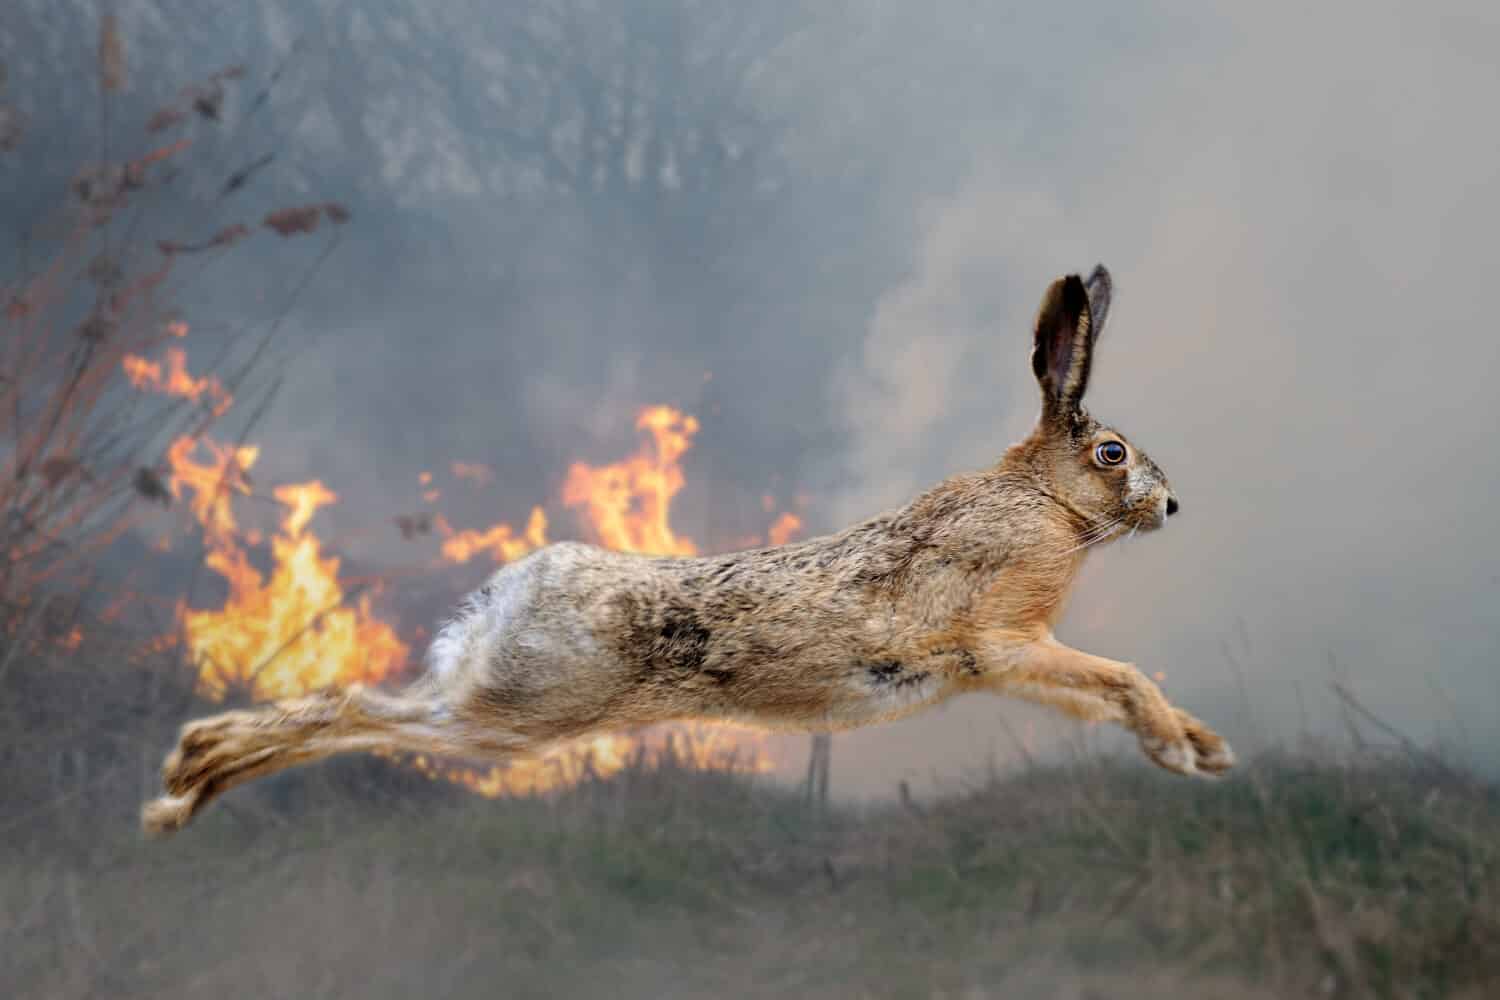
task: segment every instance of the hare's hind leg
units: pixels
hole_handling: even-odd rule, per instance
[[[167,794],[145,805],[141,821],[147,833],[166,834],[181,828],[217,795],[255,778],[344,752],[384,749],[463,754],[474,749],[466,729],[457,726],[436,696],[415,691],[402,695],[387,695],[356,686],[346,690],[321,692],[252,710],[228,712],[190,722],[183,728],[177,747],[168,755],[163,768],[163,784]]]
[[[1047,704],[1085,720],[1118,722],[1135,732],[1146,755],[1157,765],[1181,774],[1218,775],[1234,764],[1234,755],[1226,742],[1196,718],[1170,704],[1158,686],[1134,666],[1081,652],[1050,639],[1029,645],[1024,656],[1010,659],[1012,665],[993,675],[993,690]]]

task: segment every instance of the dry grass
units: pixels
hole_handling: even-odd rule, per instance
[[[122,120],[119,101],[131,58],[115,19],[106,8],[99,21],[95,62],[98,107],[96,160],[78,164],[67,190],[14,233],[14,246],[2,246],[0,278],[0,628],[15,636],[23,618],[34,624],[78,617],[76,595],[93,590],[98,559],[144,511],[172,502],[165,480],[166,443],[180,439],[190,444],[223,422],[238,392],[255,412],[274,391],[275,382],[257,383],[282,322],[279,314],[262,330],[244,328],[195,341],[190,373],[183,341],[196,318],[182,315],[177,307],[201,273],[254,233],[245,216],[252,195],[240,192],[275,156],[267,153],[236,167],[195,155],[200,127],[238,138],[255,107],[263,103],[276,74],[252,99],[251,110],[230,123],[220,118],[225,89],[248,76],[244,67],[230,66],[185,86],[176,100],[143,122]],[[314,232],[325,217],[335,227],[349,220],[349,211],[337,202],[272,209],[258,227],[283,237]],[[0,155],[25,170],[32,155],[45,165],[49,143],[31,142],[15,108],[0,91]],[[197,186],[220,192],[212,204],[192,207],[183,189]],[[307,270],[309,277],[338,241],[334,234]],[[208,230],[183,236],[185,215]],[[54,609],[50,615],[33,614],[44,602]]]
[[[741,777],[639,768],[545,801],[488,802],[376,760],[341,760],[236,791],[184,834],[163,845],[138,839],[136,808],[156,787],[158,765],[178,722],[199,712],[186,671],[98,621],[75,635],[91,556],[120,531],[134,505],[165,501],[159,455],[164,437],[202,433],[224,414],[217,403],[153,402],[121,387],[124,360],[175,338],[170,292],[185,259],[206,263],[252,234],[236,212],[202,234],[145,234],[140,193],[171,178],[187,156],[176,130],[218,126],[236,66],[199,81],[129,134],[108,113],[130,59],[110,20],[97,40],[103,156],[82,171],[55,224],[0,283],[0,742],[0,954],[9,996],[726,996],[1285,997],[1293,996],[1474,997],[1500,995],[1500,795],[1416,748],[1352,758],[1330,751],[1256,760],[1219,785],[1180,782],[1135,763],[1100,759],[1003,775],[937,802],[809,812],[798,794]],[[288,238],[346,221],[342,206],[322,202],[265,213],[258,226]],[[276,320],[218,384],[233,393],[277,332]],[[26,124],[0,102],[0,153],[25,152]],[[271,160],[265,154],[237,166],[219,185],[221,201],[239,193]]]
[[[1335,754],[1258,759],[1226,783],[1176,782],[1132,762],[1103,759],[1006,775],[940,801],[809,815],[797,793],[738,778],[677,771],[637,771],[545,801],[488,802],[374,760],[347,759],[237,791],[184,835],[163,845],[138,840],[132,812],[190,695],[166,664],[125,664],[95,647],[86,658],[54,653],[0,679],[12,733],[4,751],[6,856],[0,864],[0,940],[9,978],[25,996],[174,995],[317,996],[619,995],[1036,996],[1475,996],[1500,988],[1500,799],[1493,788],[1411,756],[1342,761]]]

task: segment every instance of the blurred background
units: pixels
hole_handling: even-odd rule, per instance
[[[1435,995],[1481,988],[1493,970],[1467,949],[1495,919],[1492,817],[1500,725],[1494,670],[1500,539],[1489,518],[1500,462],[1487,439],[1500,347],[1488,328],[1500,158],[1491,127],[1500,19],[1491,6],[1064,4],[1020,10],[973,2],[590,0],[256,0],[8,0],[0,25],[0,398],[5,740],[10,938],[38,995],[463,993],[503,971],[521,992],[743,992],[1127,995],[1099,955],[1155,955],[1140,996],[1179,986],[1245,996],[1244,967],[1280,974],[1271,994]],[[815,536],[904,502],[942,477],[990,463],[1035,420],[1029,322],[1047,281],[1103,261],[1117,280],[1088,402],[1165,468],[1184,507],[1168,530],[1096,554],[1059,632],[1071,645],[1138,663],[1258,765],[1218,789],[1182,788],[1134,761],[1127,739],[979,697],[831,742],[704,725],[613,735],[512,767],[424,760],[342,762],[238,794],[165,849],[136,843],[132,818],[179,723],[194,714],[333,684],[410,678],[434,623],[499,565],[561,538],[659,554],[713,553]],[[222,903],[202,920],[240,952],[179,937],[205,892]],[[1418,943],[1401,939],[1413,905],[1452,916]],[[1285,889],[1241,913],[1239,888],[1291,870]],[[409,977],[376,989],[365,974],[395,948]],[[469,898],[477,871],[505,898],[502,919]],[[287,913],[255,870],[302,887]],[[123,937],[116,924],[145,898],[154,916]],[[1025,861],[1033,844],[1062,845],[1042,870]],[[447,854],[429,859],[419,845],[439,829]],[[684,844],[702,842],[701,868],[680,864]]]

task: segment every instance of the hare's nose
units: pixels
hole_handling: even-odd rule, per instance
[[[1168,516],[1172,515],[1178,512],[1180,506],[1178,501],[1175,496],[1169,495],[1166,506],[1166,512]]]

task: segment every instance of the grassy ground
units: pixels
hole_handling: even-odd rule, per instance
[[[133,821],[172,724],[147,710],[181,692],[149,673],[103,690],[81,667],[0,677],[12,717],[41,720],[5,749],[6,818],[0,819],[0,949],[14,996],[928,996],[1081,997],[1500,996],[1500,797],[1494,788],[1412,755],[1350,763],[1330,753],[1257,759],[1225,783],[1181,782],[1131,761],[1099,760],[999,776],[940,801],[806,815],[796,795],[742,779],[680,772],[631,773],[545,801],[486,802],[374,760],[343,760],[237,791],[174,840],[142,842]]]

